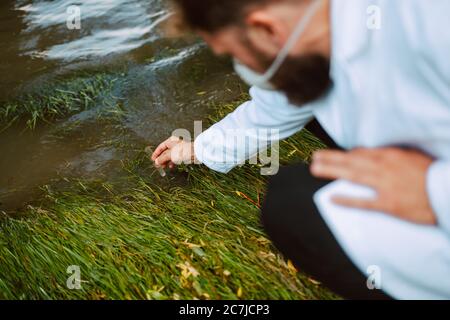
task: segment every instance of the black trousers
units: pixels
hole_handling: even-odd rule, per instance
[[[367,277],[353,264],[332,234],[315,205],[313,199],[313,194],[330,182],[314,178],[311,174],[307,165],[301,164],[294,166],[281,168],[279,174],[271,178],[262,211],[262,222],[266,231],[274,244],[285,257],[290,259],[299,270],[308,274],[336,293],[346,299],[363,300],[369,300],[376,299],[383,300],[391,298],[380,290],[369,290],[367,286]],[[316,128],[311,130],[327,143],[336,146],[325,132],[314,132],[318,128],[315,122]]]

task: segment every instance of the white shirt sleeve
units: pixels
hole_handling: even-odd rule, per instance
[[[226,173],[259,153],[262,145],[268,146],[272,142],[290,137],[299,131],[314,118],[311,106],[307,105],[301,107],[290,104],[286,96],[279,92],[263,90],[255,87],[250,90],[251,100],[241,105],[233,112],[197,137],[195,141],[195,155],[199,161],[215,171]]]
[[[442,161],[436,161],[430,168],[428,173],[427,186],[428,192],[432,207],[437,217],[438,223],[446,232],[450,234],[450,162]]]

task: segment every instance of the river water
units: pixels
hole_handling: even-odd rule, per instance
[[[214,57],[199,39],[167,39],[161,29],[161,23],[169,13],[163,0],[82,0],[74,2],[67,0],[1,0],[0,9],[0,102],[11,100],[49,85],[57,78],[70,77],[81,72],[94,76],[98,71],[116,74],[112,97],[106,102],[101,99],[95,107],[50,124],[41,124],[34,130],[28,130],[20,123],[0,133],[0,211],[13,212],[22,208],[39,196],[41,187],[66,177],[107,181],[120,174],[123,169],[123,162],[129,155],[123,149],[138,151],[146,145],[156,145],[176,128],[193,129],[193,121],[205,119],[209,104],[232,100],[241,93],[241,84],[232,72],[228,62]],[[101,111],[119,104],[124,111],[124,116],[114,122],[104,121]],[[74,3],[80,11],[80,29],[69,29],[66,21],[74,12],[67,9]]]

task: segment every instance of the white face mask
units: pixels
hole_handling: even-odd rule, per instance
[[[278,55],[273,63],[265,73],[261,74],[240,63],[236,58],[233,62],[235,71],[242,79],[245,82],[249,85],[258,87],[262,89],[271,90],[277,90],[270,81],[278,71],[288,56],[291,50],[301,37],[312,19],[322,4],[323,0],[313,0],[313,3],[310,4],[303,18],[301,19],[286,43]]]

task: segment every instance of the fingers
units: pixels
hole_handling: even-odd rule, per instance
[[[151,157],[155,164],[156,168],[165,168],[169,167],[171,169],[175,168],[176,165],[186,164],[190,164],[195,163],[195,158],[194,154],[193,143],[189,142],[186,142],[179,138],[175,137],[172,137],[160,144]]]
[[[356,173],[349,168],[350,167],[329,164],[323,163],[313,163],[311,166],[311,173],[316,177],[328,180],[334,180],[343,179],[351,181],[354,181],[356,177]]]
[[[315,153],[311,167],[311,172],[315,177],[331,180],[343,179],[357,183],[374,187],[377,182],[376,172],[377,162],[375,155],[368,150],[361,149],[357,149],[351,152],[347,152],[328,150],[320,151]]]
[[[314,162],[319,163],[327,163],[325,164],[344,166],[362,167],[367,170],[368,168],[372,169],[376,167],[377,153],[371,150],[363,149],[356,149],[349,152],[345,152],[332,150],[327,150],[319,151],[315,153],[313,158]]]
[[[179,138],[175,137],[171,137],[165,141],[158,146],[152,155],[151,159],[155,162],[157,158],[159,158],[163,152],[174,147],[180,140]]]
[[[166,168],[172,161],[172,157],[171,153],[172,153],[170,149],[166,149],[163,153],[158,156],[154,161],[156,167],[159,168]]]
[[[171,156],[171,149],[175,146],[180,142],[180,139],[172,136],[158,146],[151,156],[152,161],[154,161],[156,167],[161,168],[166,168],[167,166],[171,169],[172,169],[176,166],[175,165],[172,161]]]
[[[368,199],[361,199],[342,197],[340,196],[336,196],[332,198],[333,203],[337,204],[337,205],[351,208],[367,210],[374,211],[383,211],[383,207],[382,204],[380,204],[378,200]]]

